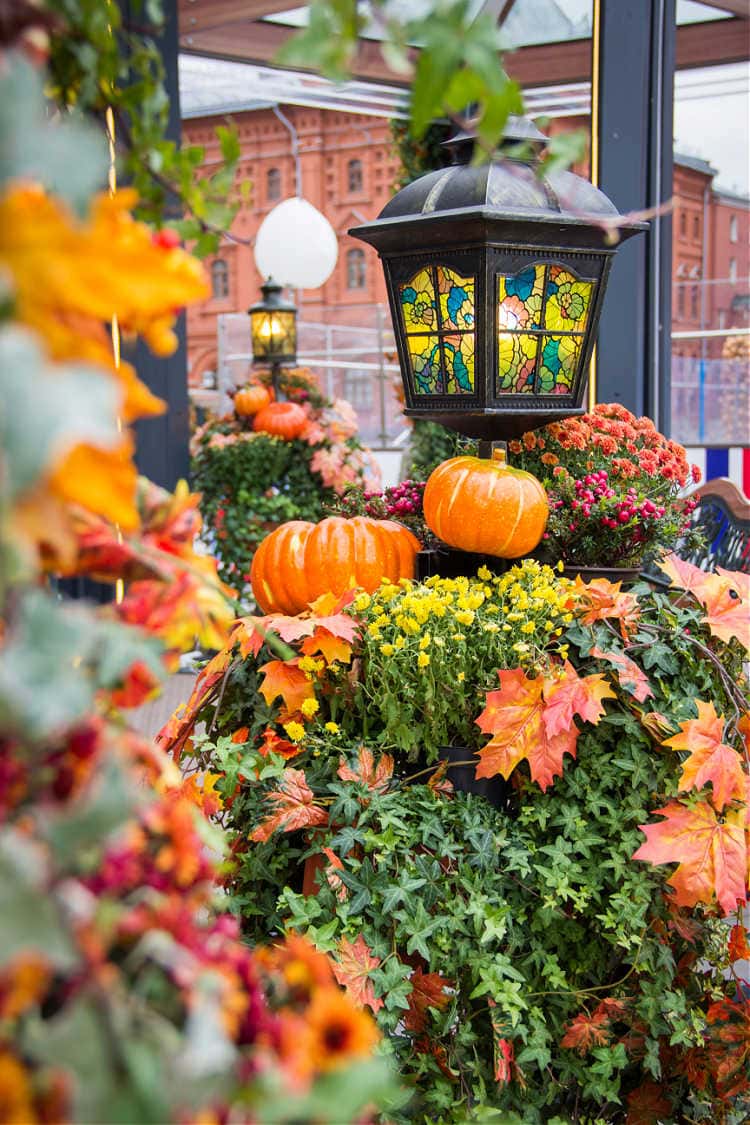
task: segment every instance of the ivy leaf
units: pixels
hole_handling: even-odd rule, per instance
[[[368,1005],[375,1014],[383,1005],[383,1000],[375,996],[373,984],[370,978],[370,972],[378,967],[381,962],[379,958],[373,956],[361,933],[353,944],[343,937],[339,944],[339,955],[333,966],[334,974],[337,980],[351,996],[355,1003],[362,1007]]]
[[[717,810],[722,809],[735,798],[743,800],[747,781],[741,757],[733,747],[722,742],[725,719],[717,716],[713,703],[697,701],[698,718],[680,723],[681,732],[666,740],[663,744],[677,750],[689,751],[690,757],[684,762],[679,788],[684,791],[693,788],[699,790],[710,782],[713,788],[712,801]]]
[[[598,1009],[593,1013],[581,1012],[571,1021],[565,1034],[560,1042],[562,1047],[576,1050],[580,1055],[584,1056],[595,1046],[607,1046],[611,1040],[612,1035],[609,1025],[610,1021],[606,1012],[602,1012]]]
[[[692,594],[704,608],[706,622],[713,636],[727,643],[735,638],[750,652],[750,591],[746,577],[723,569],[718,573],[708,573],[672,554],[658,564],[671,580],[672,584]]]
[[[575,758],[578,729],[572,718],[575,714],[597,723],[604,713],[600,703],[600,698],[614,694],[603,676],[597,674],[581,678],[567,661],[561,673],[529,680],[521,668],[499,671],[500,690],[487,693],[487,706],[476,721],[482,731],[493,735],[491,742],[478,752],[480,760],[476,774],[477,778],[491,777],[499,773],[507,779],[518,763],[526,758],[529,763],[531,777],[545,791],[555,776],[562,774],[562,759],[566,752]]]
[[[354,770],[341,758],[337,774],[343,780],[362,784],[372,791],[385,791],[388,787],[388,783],[393,773],[394,763],[393,758],[387,754],[383,754],[375,767],[373,752],[361,745],[358,751],[358,769]]]
[[[748,855],[745,837],[746,807],[733,810],[719,818],[708,802],[701,802],[691,808],[680,802],[672,801],[655,813],[665,818],[661,823],[638,826],[648,839],[631,857],[654,864],[677,863],[677,869],[667,881],[675,890],[674,900],[676,905],[693,906],[700,902],[711,903],[715,895],[725,914],[733,913],[738,902],[745,903]]]
[[[630,658],[621,652],[613,651],[607,651],[595,645],[590,652],[590,656],[608,662],[615,667],[620,685],[631,694],[638,702],[643,702],[654,695],[648,679],[642,669]]]
[[[546,677],[544,683],[544,694],[547,705],[544,711],[543,720],[547,735],[551,737],[574,727],[573,720],[576,715],[586,721],[596,725],[605,713],[601,703],[603,698],[617,698],[605,675],[594,674],[581,678],[571,664],[566,660],[561,671],[553,677]]]
[[[724,999],[711,1004],[706,1016],[711,1038],[708,1053],[713,1078],[722,1099],[727,1101],[748,1089],[747,1073],[750,1060],[750,1007],[747,1002],[737,1003]]]
[[[427,1026],[428,1018],[428,1012],[430,1008],[444,1009],[450,1003],[450,996],[444,989],[454,987],[451,981],[437,973],[424,973],[418,967],[411,976],[412,991],[408,998],[409,1009],[403,1018],[404,1025],[407,1030],[417,1033],[423,1032]]]
[[[314,686],[303,671],[298,666],[298,660],[290,661],[273,660],[263,665],[257,670],[265,676],[263,682],[258,688],[269,706],[280,696],[288,713],[293,713],[299,709],[305,700],[314,697]]]
[[[267,800],[276,805],[276,811],[264,819],[251,835],[250,839],[255,842],[266,842],[274,832],[281,830],[287,832],[307,827],[328,825],[328,817],[326,811],[314,804],[314,795],[307,782],[304,771],[288,767],[285,771],[278,790],[270,792],[267,796]]]

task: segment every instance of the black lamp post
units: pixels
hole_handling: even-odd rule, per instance
[[[262,300],[250,307],[251,341],[254,364],[270,365],[274,389],[278,392],[278,373],[282,364],[295,365],[297,348],[296,307],[282,298],[282,287],[270,277],[261,287]]]
[[[376,220],[348,232],[374,246],[383,262],[405,391],[406,415],[436,421],[466,435],[486,440],[507,439],[566,416],[583,413],[588,367],[615,245],[608,241],[608,229],[619,214],[609,199],[585,179],[563,170],[540,178],[533,164],[501,155],[488,163],[468,165],[474,138],[464,133],[451,142],[456,164],[421,177],[395,194]],[[523,141],[538,153],[547,140],[531,122],[511,118],[503,143]],[[617,222],[620,241],[646,228],[646,223]]]

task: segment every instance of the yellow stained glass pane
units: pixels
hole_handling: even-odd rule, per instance
[[[437,336],[419,336],[413,335],[407,337],[407,342],[412,372],[413,389],[416,394],[437,394],[444,393],[441,369],[440,342]]]
[[[570,272],[559,265],[551,265],[549,269],[546,292],[545,325],[546,329],[583,332],[585,329],[591,302],[593,281],[580,281]]]
[[[436,270],[440,310],[444,329],[472,330],[475,325],[475,283],[473,277],[464,277],[446,267],[439,266]]]
[[[412,278],[407,285],[400,286],[400,297],[406,333],[432,331],[438,328],[435,290],[430,269],[423,269]]]
[[[475,340],[474,333],[463,333],[465,334],[447,335],[443,339],[444,364],[446,375],[446,394],[468,394],[474,392],[474,378]]]
[[[545,336],[541,338],[541,352],[537,379],[538,393],[547,394],[571,394],[573,383],[578,367],[584,336]]]
[[[500,332],[498,338],[498,361],[497,394],[533,393],[538,341],[538,337],[524,333]]]
[[[498,331],[508,330],[512,331],[540,329],[545,265],[529,266],[512,277],[498,276]]]

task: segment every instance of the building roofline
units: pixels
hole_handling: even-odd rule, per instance
[[[713,178],[718,173],[718,169],[714,167],[706,160],[700,157],[679,153],[676,150],[672,159],[674,164],[689,168]]]

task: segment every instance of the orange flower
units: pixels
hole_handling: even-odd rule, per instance
[[[46,990],[51,974],[48,966],[41,958],[33,955],[22,955],[5,967],[0,975],[0,1019],[13,1019],[39,1000]],[[0,1112],[0,1120],[4,1120]]]
[[[27,1070],[17,1058],[6,1051],[0,1051],[0,1121],[5,1125],[34,1125],[39,1119],[35,1111],[31,1086]]]
[[[306,1006],[320,989],[330,989],[333,985],[334,979],[331,963],[326,955],[320,952],[305,938],[295,933],[286,934],[284,941],[276,945],[259,949],[256,954],[260,964],[269,971],[280,975],[287,989],[287,995],[281,998],[284,1003],[297,1006]]]
[[[322,1071],[332,1070],[358,1057],[367,1055],[378,1041],[379,1037],[375,1023],[371,1016],[363,1010],[356,1008],[346,994],[336,989],[325,989],[317,992],[306,1014],[307,1025],[312,1034],[312,1055],[316,1068]]]

